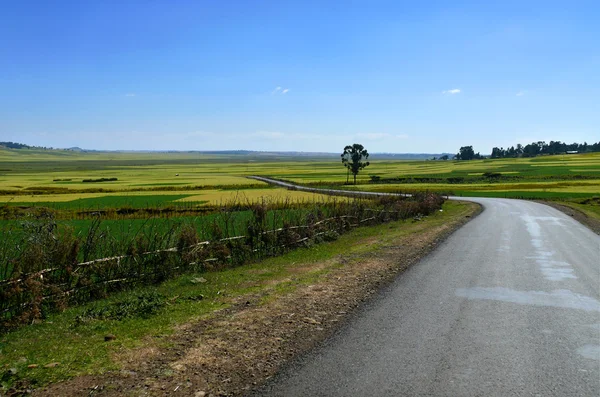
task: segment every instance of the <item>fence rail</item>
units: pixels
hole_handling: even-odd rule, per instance
[[[429,213],[440,207],[444,199],[438,198],[427,203],[410,204],[403,201],[384,205],[380,208],[365,208],[363,204],[348,204],[336,209],[336,215],[319,219],[319,210],[304,218],[303,224],[297,224],[265,230],[264,209],[255,211],[254,216],[246,225],[247,234],[202,241],[170,247],[128,253],[78,262],[68,260],[43,269],[21,274],[17,277],[0,281],[0,330],[43,316],[48,312],[60,309],[74,303],[82,303],[103,297],[109,293],[140,284],[156,283],[186,272],[201,271],[222,266],[240,265],[249,260],[280,254],[294,247],[315,240],[334,238],[352,228],[365,224],[375,224]]]

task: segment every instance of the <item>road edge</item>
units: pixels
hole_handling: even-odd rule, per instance
[[[535,200],[535,202],[549,206],[573,218],[596,234],[600,235],[600,221],[589,216],[582,211],[578,209],[565,204],[560,203],[552,201],[542,200]]]

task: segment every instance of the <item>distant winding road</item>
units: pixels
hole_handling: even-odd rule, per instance
[[[431,254],[407,271],[351,319],[347,325],[320,347],[290,366],[256,394],[264,396],[600,396],[600,237],[566,215],[550,207],[534,202],[506,199],[460,197],[484,206],[484,212],[456,232]],[[288,187],[294,186],[264,178],[255,178]],[[300,190],[316,190],[295,186]]]

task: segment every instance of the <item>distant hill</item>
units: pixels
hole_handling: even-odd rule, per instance
[[[338,159],[341,153],[323,152],[308,152],[286,151],[260,151],[238,150],[221,150],[219,151],[189,151],[186,153],[197,153],[207,155],[247,156],[254,157],[285,157],[326,158],[334,158]],[[420,153],[370,153],[370,159],[386,159],[423,160],[437,158],[446,155],[450,158],[455,154],[447,153],[436,154]],[[182,153],[185,151],[153,151],[164,153]],[[142,151],[145,153],[152,153],[152,151]]]
[[[170,150],[168,151],[115,151],[122,153],[196,153],[206,155],[218,155],[256,157],[290,157],[321,158],[340,158],[340,153],[324,152],[309,152],[287,151],[261,151],[239,150],[226,150],[204,151],[176,151]],[[423,160],[442,157],[446,154],[450,159],[455,154],[449,153],[434,154],[424,153],[370,153],[370,159],[394,159],[417,160]]]
[[[428,154],[430,153],[374,153],[369,156],[378,159],[391,159],[414,160],[424,160],[428,159],[439,158],[445,155],[450,159],[454,156],[454,154],[448,153]]]
[[[322,152],[275,151],[228,150],[200,151],[184,151],[168,150],[162,151],[140,150],[117,150],[111,151],[83,149],[77,146],[63,149],[48,149],[60,151],[64,150],[73,152],[84,153],[103,153],[166,153],[196,153],[206,155],[218,155],[263,158],[274,158],[279,157],[286,158],[290,157],[301,158],[332,158],[339,159],[340,153]],[[375,160],[382,159],[423,160],[437,158],[447,154],[451,159],[454,154],[448,153],[435,154],[421,153],[371,153],[369,158]],[[0,147],[4,147],[10,149],[40,149],[41,147],[12,142],[0,142]]]

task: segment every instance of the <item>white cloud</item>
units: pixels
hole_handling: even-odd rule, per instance
[[[285,88],[285,89],[280,86],[277,86],[272,92],[271,90],[271,95],[283,95],[289,92],[289,88]]]
[[[403,139],[408,139],[409,137],[409,135],[407,134],[399,134],[395,136],[396,138]]]
[[[524,96],[526,93],[526,91],[522,90],[518,92],[517,91],[516,96]]]
[[[457,94],[461,92],[461,90],[457,88],[453,88],[455,89],[446,90],[442,91],[442,94],[450,94],[452,95]]]

